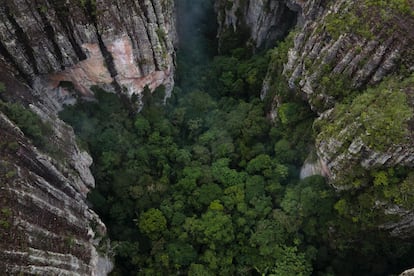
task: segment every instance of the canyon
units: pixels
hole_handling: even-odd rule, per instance
[[[59,111],[81,99],[93,101],[95,88],[103,89],[127,99],[136,98],[141,102],[146,86],[151,91],[164,86],[166,98],[172,95],[177,64],[176,52],[180,44],[176,27],[178,14],[173,0],[83,0],[2,1],[0,7],[0,82],[4,84],[0,99],[8,103],[18,103],[38,117],[47,130],[46,143],[38,146],[5,111],[0,111],[0,203],[0,274],[107,275],[113,267],[111,243],[106,237],[106,226],[88,203],[87,194],[96,184],[90,169],[93,163],[92,157],[79,146],[73,129],[57,117]],[[281,40],[290,40],[282,62],[271,59],[260,93],[262,99],[270,98],[271,106],[268,117],[277,122],[287,100],[277,87],[283,81],[289,93],[305,102],[317,118],[313,126],[315,139],[310,155],[302,168],[301,177],[324,175],[333,189],[347,199],[354,194],[370,193],[383,173],[402,166],[408,172],[396,187],[406,187],[399,193],[403,199],[411,198],[413,190],[414,144],[413,38],[414,21],[412,1],[406,6],[382,6],[371,1],[285,0],[281,1],[267,0],[216,0],[214,6],[217,17],[218,52],[227,53],[235,46],[248,49],[255,53],[278,46]],[[379,221],[376,226],[395,237],[409,240],[414,237],[414,208],[393,198],[374,199],[372,208],[398,219],[390,221]],[[398,109],[385,103],[399,103]],[[362,102],[365,108],[361,111],[358,107]],[[380,124],[390,119],[389,125]]]

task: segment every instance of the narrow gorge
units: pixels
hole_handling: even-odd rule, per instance
[[[412,0],[364,1],[340,0],[115,0],[60,0],[0,1],[0,275],[13,275],[412,275],[414,248],[414,5]]]

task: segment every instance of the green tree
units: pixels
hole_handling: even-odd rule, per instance
[[[231,216],[226,214],[221,211],[208,210],[207,212],[202,215],[199,219],[194,218],[190,218],[185,221],[184,227],[199,243],[208,245],[211,248],[221,248],[224,244],[228,244],[233,241],[235,236],[234,231],[232,224]]]
[[[188,266],[191,263],[196,259],[197,254],[193,247],[189,244],[180,242],[174,242],[176,243],[172,243],[167,246],[167,251],[169,256],[174,265],[184,266]]]
[[[190,276],[211,276],[215,275],[215,274],[209,271],[205,266],[201,264],[197,264],[193,263],[194,264],[191,264],[188,274]]]
[[[157,209],[152,208],[147,211],[141,214],[138,222],[138,226],[142,233],[146,234],[150,239],[155,240],[161,237],[162,233],[167,229],[167,221],[161,211]]]
[[[297,248],[293,247],[284,247],[276,263],[276,267],[272,269],[269,275],[278,276],[304,276],[311,275],[312,269],[310,262],[308,261],[303,253],[298,253]]]

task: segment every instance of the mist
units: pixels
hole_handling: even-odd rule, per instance
[[[217,25],[215,18],[214,4],[212,0],[176,0],[177,14],[178,14],[177,23],[177,29],[179,37],[179,53],[196,64],[202,62],[207,62],[207,60],[216,54],[217,45],[216,41]]]

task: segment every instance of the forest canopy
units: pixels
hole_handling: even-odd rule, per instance
[[[152,93],[147,88],[143,94],[144,107],[139,113],[131,112],[131,108],[115,94],[95,88],[96,102],[79,101],[75,106],[68,106],[59,116],[74,127],[82,146],[90,152],[94,160],[92,169],[96,180],[96,187],[89,195],[89,200],[108,228],[108,234],[115,252],[115,268],[112,275],[323,275],[381,275],[401,270],[412,255],[412,246],[407,242],[391,239],[371,222],[379,214],[371,210],[370,190],[345,196],[335,192],[320,175],[299,179],[300,167],[311,152],[314,141],[313,124],[316,116],[305,102],[289,91],[281,74],[292,36],[270,51],[253,54],[248,48],[231,49],[223,56],[215,52],[214,27],[208,24],[208,15],[196,17],[197,33],[185,28],[181,35],[191,39],[181,46],[177,59],[177,84],[170,98],[164,103],[164,90],[162,86]],[[273,66],[270,71],[277,74],[277,82],[264,100],[260,99],[261,87],[271,59]],[[275,94],[282,100],[274,123],[269,120],[268,114]],[[387,173],[385,177],[402,177],[408,174],[402,169]],[[379,172],[370,176],[380,184],[385,174]]]

